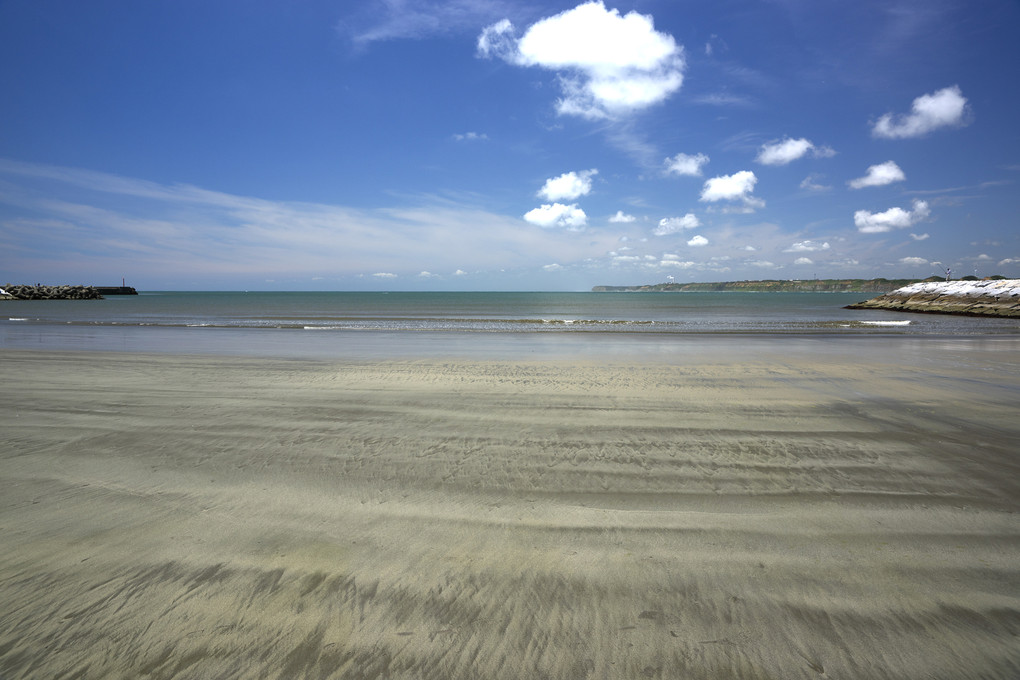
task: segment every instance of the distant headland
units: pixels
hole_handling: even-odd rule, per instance
[[[885,293],[919,281],[918,279],[894,279],[877,278],[873,279],[833,279],[736,281],[704,283],[700,282],[678,283],[673,282],[630,286],[610,286],[600,285],[592,288],[592,292],[784,292],[840,292]],[[938,281],[938,277],[925,280]]]

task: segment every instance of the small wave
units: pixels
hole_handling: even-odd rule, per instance
[[[28,319],[26,318],[20,318],[12,317],[7,320],[14,322],[21,322],[28,321]]]
[[[907,326],[912,322],[909,320],[903,320],[901,321],[861,321],[861,323],[865,325],[878,326]]]

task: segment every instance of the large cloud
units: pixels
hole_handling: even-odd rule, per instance
[[[795,139],[787,138],[783,140],[762,145],[755,160],[760,164],[776,166],[785,165],[810,153],[816,157],[829,157],[835,154],[835,151],[828,147],[820,147],[805,138]]]
[[[854,221],[860,233],[881,233],[890,231],[894,229],[909,227],[928,217],[930,212],[927,202],[920,200],[914,200],[911,211],[907,211],[899,207],[892,208],[880,213],[874,213],[864,210],[855,211]]]
[[[587,223],[587,217],[584,211],[575,204],[566,205],[558,203],[545,204],[526,213],[523,217],[528,222],[545,228],[564,227],[572,231],[581,231]]]
[[[704,202],[735,201],[741,202],[748,211],[764,206],[764,201],[751,195],[758,180],[752,171],[740,171],[731,175],[718,176],[707,180],[704,184],[699,200]]]
[[[617,9],[607,10],[602,1],[598,0],[541,20],[529,27],[518,40],[512,23],[505,19],[484,29],[477,41],[478,54],[485,57],[497,56],[515,65],[541,67],[559,72],[562,95],[557,104],[558,113],[595,119],[614,117],[661,102],[681,88],[685,66],[683,50],[670,35],[655,31],[652,17],[631,12],[621,16]]]
[[[906,180],[906,176],[895,162],[891,160],[880,164],[869,166],[867,170],[867,174],[863,177],[852,180],[848,183],[851,188],[856,189],[868,187],[883,186],[894,182]]]
[[[965,125],[968,110],[967,101],[958,86],[954,85],[935,92],[917,97],[912,104],[911,113],[897,117],[890,113],[883,115],[875,124],[872,131],[874,136],[888,138],[902,138],[919,137],[939,128]]]
[[[539,191],[538,195],[550,201],[573,200],[590,193],[592,185],[592,177],[599,172],[595,169],[585,171],[565,173],[557,177],[548,179]]]

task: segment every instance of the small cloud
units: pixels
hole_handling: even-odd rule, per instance
[[[895,207],[880,213],[874,213],[864,210],[854,212],[854,221],[860,233],[881,233],[890,231],[895,228],[906,228],[928,217],[931,212],[926,201],[914,200],[912,210],[907,211],[899,207]]]
[[[675,156],[665,160],[666,169],[666,173],[683,176],[702,176],[702,166],[708,163],[710,159],[707,155],[699,153],[695,155],[691,155],[680,153]]]
[[[454,277],[455,276],[464,276],[468,273],[463,270],[459,269],[458,269],[453,272]]]
[[[609,218],[609,223],[631,223],[636,221],[636,217],[632,215],[623,213],[623,211],[618,210],[617,213]]]
[[[872,131],[873,136],[878,137],[896,139],[919,137],[937,129],[945,127],[959,127],[967,124],[968,105],[966,100],[958,86],[954,85],[935,92],[918,97],[913,101],[910,114],[901,115],[897,117],[890,113],[883,115],[875,124]]]
[[[818,147],[810,141],[804,138],[796,139],[787,138],[783,140],[762,145],[755,161],[764,165],[778,166],[785,165],[810,153],[815,157],[829,157],[835,155],[835,151],[828,147]]]
[[[868,166],[866,176],[849,181],[848,184],[852,189],[858,189],[868,187],[882,186],[906,179],[905,175],[896,163],[890,160],[884,163]]]
[[[390,279],[397,278],[398,274],[384,272],[381,272],[372,274],[372,276],[377,278],[384,279]]]
[[[734,201],[742,202],[748,213],[765,205],[764,201],[751,195],[758,180],[752,171],[741,171],[734,174],[715,177],[705,181],[699,200],[703,202]]]
[[[1007,258],[997,262],[998,266],[1003,266],[1012,264],[1016,264],[1020,263],[1020,258]]]
[[[426,271],[421,271],[418,276],[421,278],[432,278],[436,276],[430,272]]]
[[[782,252],[810,252],[826,250],[830,249],[830,244],[827,242],[820,243],[810,240],[806,240],[801,242],[797,242],[791,245],[791,247]]]
[[[922,241],[927,239],[931,236],[928,233],[918,234],[911,233],[910,236],[913,240],[918,241]]]
[[[631,11],[622,17],[617,9],[607,10],[602,0],[580,4],[576,7],[532,24],[519,39],[512,23],[505,19],[485,28],[477,40],[477,54],[483,58],[495,57],[521,67],[536,66],[557,72],[562,95],[557,104],[558,113],[594,119],[612,118],[648,107],[665,100],[681,87],[686,66],[683,47],[677,44],[672,35],[655,31],[652,17]]]
[[[695,266],[695,263],[690,261],[682,261],[671,257],[662,259],[659,263],[659,267],[669,267],[683,269],[687,269]]]
[[[487,135],[483,133],[469,132],[461,134],[454,134],[453,139],[457,141],[484,141],[489,139]]]
[[[907,265],[916,266],[926,265],[930,263],[925,258],[917,257],[904,257],[899,259],[899,263]]]
[[[698,247],[708,245],[709,242],[708,239],[700,235],[696,235],[687,241],[687,245],[693,247]]]
[[[794,262],[795,265],[810,265],[814,264],[810,258],[806,257],[799,257]]]
[[[553,271],[557,271],[563,268],[560,264],[556,263],[550,263],[552,264],[543,265],[543,270],[552,272]]]
[[[579,172],[569,172],[554,178],[548,179],[537,195],[550,201],[573,200],[590,193],[592,185],[592,177],[598,173],[597,168]]]
[[[693,213],[689,213],[681,217],[662,218],[653,232],[654,235],[661,236],[672,234],[687,229],[693,229],[702,225],[699,220]]]
[[[808,191],[819,192],[829,191],[833,188],[830,186],[819,184],[817,180],[821,179],[822,175],[811,174],[800,183],[800,188]]]
[[[581,231],[587,223],[587,217],[583,210],[575,204],[566,205],[558,203],[545,204],[526,213],[523,217],[528,222],[545,228],[564,227],[571,231]]]

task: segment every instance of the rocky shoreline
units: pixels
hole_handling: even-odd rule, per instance
[[[1001,279],[996,280],[932,282],[915,283],[865,301],[847,306],[848,309],[882,309],[898,311],[976,316],[989,316],[1013,318],[1020,318],[1020,279]]]
[[[5,284],[0,290],[0,300],[96,300],[104,298],[95,286],[74,285],[61,285],[57,286],[37,285],[25,285]]]

